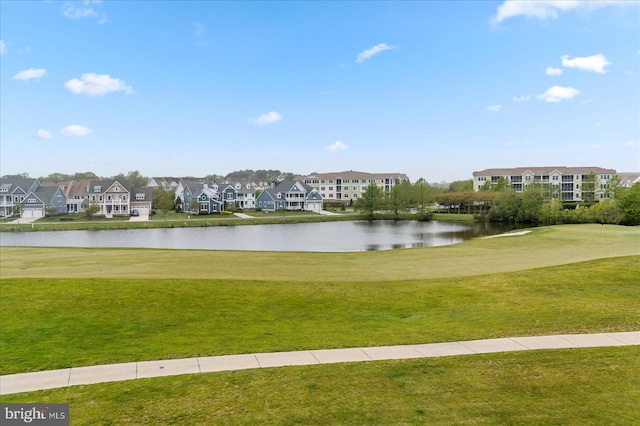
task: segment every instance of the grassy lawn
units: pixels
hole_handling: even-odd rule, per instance
[[[475,276],[414,281],[326,282],[252,281],[201,279],[104,279],[92,278],[62,279],[2,279],[0,321],[2,325],[0,374],[108,363],[242,353],[438,342],[511,336],[639,330],[640,326],[639,256],[599,260],[536,270]]]
[[[110,424],[181,425],[188,424],[215,424],[238,425],[279,424],[333,425],[338,424],[379,425],[402,424],[412,425],[491,424],[570,425],[636,425],[640,414],[640,349],[635,347],[557,350],[451,357],[428,359],[311,366],[172,377],[83,386],[0,397],[1,402],[70,402],[71,425]]]
[[[640,330],[640,227],[568,225],[537,228],[523,236],[474,240],[447,247],[354,253],[291,253],[124,249],[0,247],[0,374],[117,362],[243,353],[438,342],[510,336]],[[71,402],[72,424],[523,424],[631,424],[637,419],[640,402],[640,346],[621,348],[578,349],[481,355],[431,359],[297,367],[151,379],[68,388],[0,397],[1,402]]]
[[[410,280],[470,276],[566,264],[607,257],[640,255],[640,227],[588,225],[564,225],[536,228],[529,234],[516,237],[477,239],[451,246],[357,253],[299,253],[175,250],[52,248],[0,247],[0,269],[3,278],[49,277],[68,278],[74,277],[167,278],[296,281],[310,282]]]

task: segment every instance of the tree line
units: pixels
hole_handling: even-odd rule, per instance
[[[522,192],[516,192],[506,179],[493,185],[487,185],[477,192],[473,191],[472,180],[452,182],[447,189],[430,185],[426,180],[420,179],[413,184],[407,181],[394,186],[391,191],[385,192],[374,184],[369,185],[353,205],[356,210],[362,212],[371,220],[382,212],[397,218],[403,213],[412,212],[421,220],[429,220],[434,212],[459,213],[473,214],[477,219],[498,222],[548,225],[571,223],[590,223],[640,225],[640,182],[629,188],[620,186],[615,176],[608,184],[603,193],[607,198],[596,200],[595,181],[585,180],[582,190],[584,200],[580,202],[562,202],[556,188],[549,184],[534,184],[526,186]]]

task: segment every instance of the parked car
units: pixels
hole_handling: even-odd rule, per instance
[[[131,216],[135,216],[135,217],[139,216],[139,211],[137,210],[132,210],[131,212]]]

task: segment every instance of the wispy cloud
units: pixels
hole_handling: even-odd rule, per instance
[[[337,141],[333,144],[328,146],[326,149],[331,152],[335,152],[349,149],[349,147],[347,145],[340,141]]]
[[[67,2],[63,4],[62,9],[63,15],[72,20],[91,18],[99,18],[99,23],[103,24],[107,22],[107,16],[101,9],[101,0],[85,0],[81,2]]]
[[[569,68],[577,68],[581,70],[590,71],[603,74],[609,72],[604,68],[612,63],[602,54],[598,54],[586,57],[576,57],[572,59],[569,58],[569,55],[562,56],[562,66]]]
[[[76,136],[81,137],[86,136],[92,132],[89,128],[79,125],[68,125],[63,128],[60,132],[61,135],[68,136]]]
[[[5,43],[4,40],[0,40],[0,55],[2,55],[6,53],[7,52],[7,48]]]
[[[558,76],[562,75],[563,71],[563,69],[548,67],[547,68],[545,72],[547,76]]]
[[[26,81],[27,80],[39,78],[43,77],[47,73],[46,69],[35,69],[31,68],[33,69],[24,70],[19,72],[13,77],[14,79]]]
[[[196,38],[200,38],[204,35],[206,31],[206,27],[202,22],[198,21],[192,21],[191,26],[192,24],[193,33]]]
[[[359,53],[356,60],[357,63],[361,63],[366,60],[382,52],[387,50],[391,50],[396,48],[395,46],[391,46],[386,43],[381,43],[363,51],[363,52]]]
[[[530,100],[531,99],[531,95],[529,94],[527,95],[518,97],[514,97],[513,100],[516,102],[525,102]]]
[[[552,102],[557,103],[562,101],[571,99],[579,94],[579,90],[571,87],[564,87],[555,85],[548,89],[542,94],[537,97],[546,102]]]
[[[41,129],[40,129],[36,132],[36,136],[39,138],[43,139],[47,139],[52,138],[53,134],[49,131]]]
[[[283,116],[277,112],[273,111],[261,115],[255,119],[249,121],[255,124],[262,125],[267,125],[275,123],[281,121],[283,118]]]
[[[492,105],[487,107],[487,111],[495,113],[499,112],[502,108],[502,106],[498,104],[494,105]]]
[[[65,83],[65,87],[74,94],[85,94],[91,96],[102,96],[112,92],[121,91],[127,94],[131,94],[135,93],[132,88],[123,81],[118,78],[114,78],[107,74],[86,73],[81,76],[81,79],[71,79]]]
[[[519,16],[524,16],[528,18],[536,18],[541,20],[552,19],[557,19],[561,13],[567,12],[575,10],[590,11],[595,9],[613,5],[626,6],[637,4],[637,2],[624,0],[601,0],[599,1],[589,0],[506,0],[497,8],[496,13],[491,19],[490,22],[495,25],[507,19]]]

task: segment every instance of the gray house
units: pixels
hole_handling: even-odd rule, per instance
[[[39,218],[50,215],[62,214],[66,212],[66,196],[60,187],[48,186],[40,186],[34,191],[29,192],[25,197],[22,206],[21,217],[28,218]]]
[[[24,178],[17,176],[5,176],[0,179],[0,217],[7,217],[17,215],[22,208],[23,203],[26,196],[29,193],[36,190],[40,185],[37,179],[28,178]]]
[[[320,212],[322,208],[322,198],[317,189],[297,180],[288,180],[281,183],[274,188],[270,188],[263,191],[258,197],[256,201],[256,207],[266,211],[289,210],[302,210]]]

